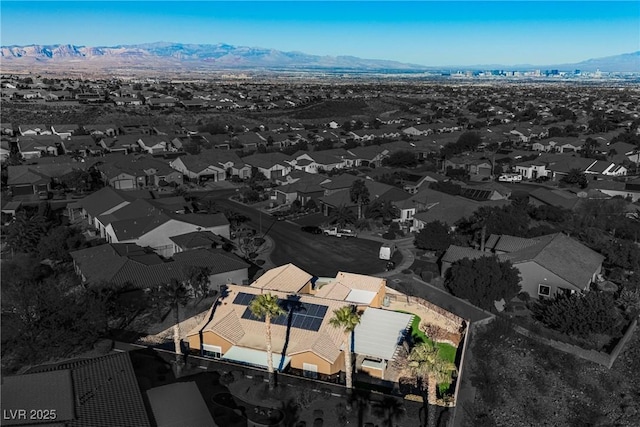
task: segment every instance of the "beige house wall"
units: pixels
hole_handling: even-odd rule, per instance
[[[320,357],[312,352],[303,352],[292,356],[290,364],[291,368],[303,370],[304,363],[309,364],[316,365],[318,374],[332,375],[338,373],[342,370],[344,370],[344,355],[342,352],[333,364]]]

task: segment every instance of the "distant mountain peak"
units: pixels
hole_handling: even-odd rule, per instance
[[[168,69],[172,67],[193,68],[204,66],[210,69],[304,69],[338,69],[368,71],[379,70],[417,72],[446,68],[469,69],[476,69],[483,66],[470,67],[460,66],[426,66],[379,59],[365,59],[352,56],[326,56],[312,55],[297,51],[293,52],[285,52],[270,48],[239,46],[230,45],[225,43],[209,44],[194,44],[161,41],[151,43],[110,46],[90,46],[66,44],[15,46],[1,46],[0,55],[7,63],[62,63],[73,60],[74,66],[79,66],[85,61],[95,67],[139,67]],[[543,67],[567,70],[580,69],[584,71],[625,72],[640,72],[640,51],[602,58],[589,59],[575,64],[547,65]],[[501,68],[521,69],[525,66],[511,66],[505,65]]]

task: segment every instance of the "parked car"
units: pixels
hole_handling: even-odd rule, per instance
[[[503,174],[497,179],[501,182],[521,182],[523,177],[519,174],[511,173],[507,173],[509,174]]]
[[[323,230],[320,228],[316,226],[303,226],[302,228],[301,226],[301,231],[313,234],[322,234]]]
[[[327,228],[322,230],[322,232],[326,235],[330,236],[343,237],[357,237],[357,233],[355,231],[348,229],[340,229],[336,227],[331,227],[333,228]]]

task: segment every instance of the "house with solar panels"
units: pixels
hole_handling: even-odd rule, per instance
[[[344,369],[344,331],[328,324],[334,311],[346,305],[354,305],[362,314],[361,321],[354,332],[351,350],[359,355],[356,371],[361,370],[377,378],[384,378],[386,365],[395,357],[412,321],[413,315],[384,309],[386,279],[343,272],[333,278],[318,278],[291,264],[287,264],[268,271],[248,286],[230,284],[214,304],[202,322],[187,334],[186,340],[192,353],[204,356],[257,367],[266,368],[267,360],[264,319],[254,317],[249,308],[250,303],[258,294],[267,293],[277,296],[285,315],[272,319],[272,361],[275,369],[311,378],[339,382],[340,374]]]

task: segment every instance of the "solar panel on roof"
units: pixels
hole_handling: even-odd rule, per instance
[[[282,308],[292,312],[290,325],[295,328],[314,331],[318,331],[321,325],[328,308],[327,306],[305,303],[296,304],[291,310],[288,310],[289,301],[284,300],[280,300],[279,303]],[[235,304],[248,306],[254,295],[242,293],[239,293],[234,300]],[[289,325],[289,315],[283,315],[272,319],[272,324],[285,326]],[[252,314],[250,309],[247,306],[241,318],[263,322],[264,318],[258,318]]]
[[[241,292],[237,294],[237,295],[233,302],[233,304],[248,306],[251,302],[255,296],[256,295]]]

